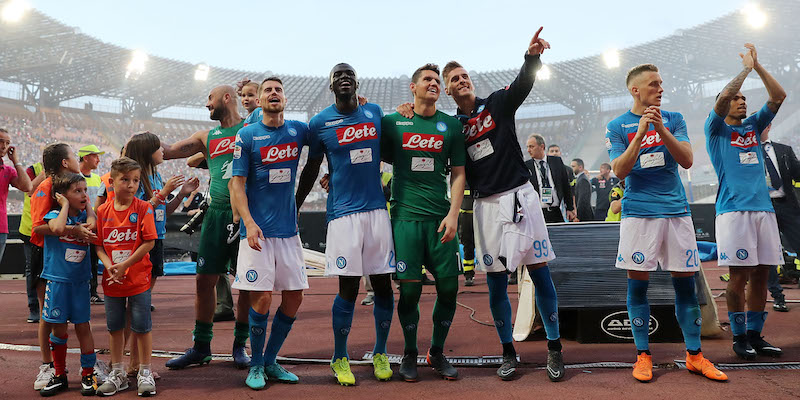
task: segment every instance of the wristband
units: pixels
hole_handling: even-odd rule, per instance
[[[22,163],[18,163],[20,162],[14,164],[15,167],[20,166],[24,166],[24,164]]]

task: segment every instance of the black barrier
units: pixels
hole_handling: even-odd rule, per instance
[[[716,213],[714,204],[691,204],[690,206],[693,224],[695,229],[696,240],[699,241],[715,242],[715,217]]]
[[[628,342],[632,340],[630,324],[627,314],[627,272],[615,267],[619,238],[619,223],[599,223],[549,224],[548,229],[552,246],[557,258],[549,263],[551,274],[558,296],[561,332],[564,337],[586,343],[603,342]],[[669,272],[658,271],[650,273],[648,297],[651,308],[651,342],[682,342],[682,335],[674,315],[674,290]],[[703,291],[704,282],[697,280],[697,293],[700,304],[706,304],[707,300]]]

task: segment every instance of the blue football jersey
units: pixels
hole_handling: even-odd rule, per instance
[[[252,111],[247,117],[244,122],[244,126],[248,126],[249,125],[254,124],[259,121],[262,121],[263,117],[262,111],[261,107],[258,107]]]
[[[309,145],[311,139],[307,124],[297,121],[287,120],[281,127],[275,128],[267,126],[260,121],[242,128],[238,133],[233,154],[232,175],[246,177],[246,193],[251,216],[262,231],[265,237],[286,238],[294,236],[298,233],[297,216],[295,197],[295,185],[299,159],[303,146]],[[241,238],[246,238],[246,230],[244,224],[241,224]]]
[[[329,106],[311,119],[309,125],[312,136],[316,137],[318,144],[309,154],[310,158],[321,156],[323,151],[327,158],[330,176],[327,206],[327,221],[354,213],[386,208],[386,202],[381,185],[380,160],[380,143],[382,110],[377,104],[368,103],[349,114],[340,113],[334,105]]]
[[[683,185],[678,172],[678,164],[670,153],[652,124],[650,124],[647,132],[642,140],[638,158],[633,168],[626,178],[626,185],[622,202],[622,217],[661,218],[689,216],[690,212]],[[640,116],[629,111],[608,123],[606,133],[606,145],[611,161],[622,155],[637,132]],[[661,110],[662,119],[666,128],[678,141],[689,142],[685,120],[680,113]]]
[[[764,158],[760,140],[761,133],[771,122],[775,115],[765,104],[758,112],[743,120],[741,125],[733,126],[726,124],[724,119],[712,109],[705,123],[705,130],[707,150],[719,180],[719,186],[716,207],[717,215],[734,211],[763,211],[774,212],[766,181]]]
[[[44,266],[41,278],[51,281],[74,283],[85,283],[91,279],[91,268],[90,247],[88,243],[79,242],[75,237],[64,235],[65,236],[44,235]],[[78,225],[87,221],[87,214],[85,210],[74,216],[68,216],[66,225]],[[59,216],[60,210],[52,210],[44,216],[45,223]]]
[[[158,236],[158,239],[164,239],[166,231],[166,204],[162,203],[155,207],[155,225]],[[161,175],[157,172],[155,175],[148,177],[153,196],[164,188],[164,183]],[[134,196],[142,200],[148,201],[149,199],[144,196],[144,185],[140,184],[139,188]]]

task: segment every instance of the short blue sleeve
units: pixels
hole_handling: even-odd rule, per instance
[[[672,128],[673,128],[671,132],[675,138],[679,141],[686,142],[690,142],[687,130],[687,126],[684,118],[681,113],[670,113],[670,119],[672,123]]]
[[[238,176],[247,177],[249,172],[252,143],[252,135],[248,132],[251,130],[246,127],[241,129],[240,129],[236,136],[232,164],[232,176]]]
[[[60,212],[59,210],[50,210],[42,219],[46,221],[55,219],[59,216]]]
[[[706,136],[710,136],[719,135],[727,133],[724,129],[721,128],[725,126],[724,118],[718,115],[715,110],[712,109],[707,118],[705,123],[705,127],[704,131]]]
[[[757,133],[760,135],[763,130],[771,123],[775,116],[775,113],[772,112],[766,103],[756,114],[752,116],[757,129]]]
[[[324,149],[321,143],[319,136],[319,132],[317,128],[316,120],[313,117],[307,126],[308,131],[307,134],[307,143],[309,147],[308,158],[311,159],[316,159],[321,158],[324,154]]]
[[[606,134],[605,145],[608,151],[609,157],[612,161],[624,153],[627,148],[627,145],[623,137],[622,133],[617,129],[619,129],[618,125],[617,127],[612,126],[612,123],[608,123],[606,130]]]

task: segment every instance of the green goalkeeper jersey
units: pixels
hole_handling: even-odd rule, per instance
[[[450,200],[448,196],[448,166],[465,166],[465,150],[461,123],[456,119],[438,111],[432,117],[425,117],[417,114],[411,119],[406,118],[397,113],[385,116],[381,123],[381,157],[393,165],[393,173],[390,204],[392,219],[418,221],[439,220],[446,216],[450,207]]]

